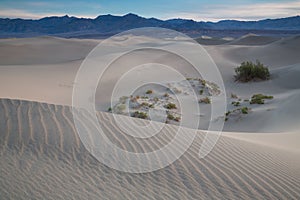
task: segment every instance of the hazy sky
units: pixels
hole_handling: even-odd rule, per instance
[[[99,15],[107,14],[122,15],[129,13],[134,13],[146,17],[154,17],[162,19],[179,18],[193,19],[197,21],[218,21],[224,19],[253,20],[268,18],[277,18],[291,16],[300,15],[300,0],[230,0],[226,1],[222,0],[151,0],[144,1],[140,0],[54,0],[32,1],[20,0],[0,0],[0,17],[19,18],[41,18],[47,16],[61,16],[67,14],[71,16],[94,18]]]

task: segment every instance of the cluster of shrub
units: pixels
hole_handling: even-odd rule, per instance
[[[244,82],[248,82],[254,80],[266,80],[270,79],[270,73],[268,67],[264,66],[261,62],[257,60],[256,63],[254,63],[250,61],[242,62],[240,66],[236,68],[235,69],[235,74],[236,72],[235,79],[237,81]]]

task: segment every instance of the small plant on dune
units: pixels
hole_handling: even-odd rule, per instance
[[[261,94],[256,94],[254,95],[253,95],[251,99],[250,104],[264,104],[264,100],[267,99],[273,99],[273,96],[269,96]]]
[[[176,104],[172,103],[169,103],[164,106],[166,109],[177,109],[177,108]]]
[[[134,114],[133,112],[131,116],[136,118],[147,119],[148,117],[147,113],[143,112],[135,111]]]
[[[206,81],[203,79],[201,79],[199,80],[202,86],[206,86]]]
[[[224,118],[225,116],[224,120],[227,121],[229,120],[230,116],[237,117],[241,116],[239,115],[241,114],[246,115],[244,114],[249,114],[249,113],[251,109],[252,108],[245,107],[241,107],[243,108],[239,108],[232,110],[230,110],[226,112]]]
[[[200,94],[201,95],[202,95],[204,91],[202,88],[199,92]]]
[[[231,113],[231,111],[229,111],[225,113],[225,119],[223,120],[228,121],[229,118],[228,118]]]
[[[150,104],[146,102],[143,102],[139,105],[142,107],[149,107],[150,105]]]
[[[233,101],[234,102],[230,103],[236,107],[240,106],[240,102],[236,101],[237,102]]]
[[[176,117],[170,113],[168,113],[167,118],[168,120],[172,120],[178,122],[180,121],[180,117]]]
[[[208,97],[206,97],[199,100],[200,103],[210,104],[211,102],[210,98]]]
[[[247,107],[243,107],[242,109],[241,107],[241,112],[244,114],[248,114],[249,112],[249,108]]]
[[[238,96],[235,94],[231,93],[231,98],[234,99],[238,99]]]
[[[112,112],[112,108],[110,106],[107,111],[110,112]]]
[[[170,120],[174,120],[176,118],[171,114],[169,113],[167,116],[168,119]]]
[[[153,92],[153,90],[148,90],[147,89],[146,94],[152,94]]]
[[[169,95],[170,94],[166,93],[165,92],[164,97],[169,97]]]
[[[229,116],[231,113],[231,111],[229,111],[225,113],[225,116]]]
[[[270,73],[268,67],[264,66],[261,62],[257,60],[256,63],[254,63],[250,61],[243,62],[239,67],[235,68],[235,74],[236,72],[235,79],[236,81],[247,82],[254,80],[268,80],[270,77]]]

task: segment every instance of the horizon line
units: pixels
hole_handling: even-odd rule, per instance
[[[90,19],[94,20],[99,17],[102,16],[109,16],[120,17],[124,17],[128,15],[134,15],[142,18],[149,19],[155,19],[163,21],[174,20],[187,20],[197,22],[206,22],[217,23],[223,21],[230,21],[249,22],[256,22],[266,20],[286,19],[287,18],[300,17],[300,15],[293,15],[285,17],[271,18],[263,18],[255,20],[246,20],[232,19],[228,18],[228,19],[225,18],[218,21],[214,21],[206,20],[208,21],[202,20],[198,21],[198,20],[186,18],[179,18],[181,17],[175,18],[171,18],[163,19],[155,17],[148,17],[133,13],[130,12],[126,14],[111,14],[109,13],[105,14],[101,14],[93,17],[73,15],[69,14],[56,14],[45,16],[38,18],[30,18],[14,17],[16,18],[10,17],[0,17],[0,19],[8,19],[12,20],[16,19],[29,20],[40,20],[45,18],[56,17],[60,18],[65,17],[81,19]]]

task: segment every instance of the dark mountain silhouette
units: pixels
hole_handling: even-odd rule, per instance
[[[146,18],[130,13],[124,16],[102,15],[94,19],[70,17],[68,15],[60,17],[47,17],[37,20],[0,18],[0,36],[3,37],[15,36],[24,37],[44,35],[53,35],[65,37],[85,37],[108,36],[116,33],[134,28],[147,27],[160,27],[173,29],[192,35],[202,34],[211,35],[227,35],[246,34],[250,32],[254,33],[271,34],[300,34],[300,16],[276,19],[270,19],[255,21],[248,21],[226,20],[215,22],[198,22],[193,20],[179,19],[161,20],[154,18]]]

